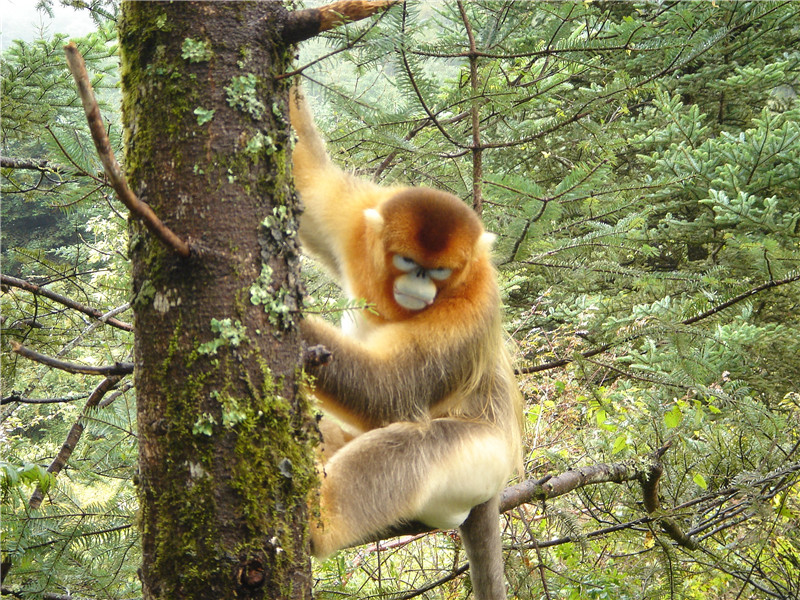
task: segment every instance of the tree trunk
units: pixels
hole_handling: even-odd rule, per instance
[[[293,54],[276,33],[288,14],[280,2],[126,2],[121,7],[120,33],[127,176],[132,190],[192,249],[189,258],[181,257],[132,220],[130,250],[133,265],[136,387],[138,404],[140,525],[143,549],[142,581],[144,598],[310,598],[306,500],[316,481],[312,458],[317,429],[300,392],[300,344],[295,325],[303,292],[297,278],[296,210],[287,152],[289,124],[285,116],[289,83],[274,80],[286,68]]]

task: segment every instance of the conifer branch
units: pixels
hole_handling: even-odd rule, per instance
[[[765,290],[800,281],[800,273],[778,280],[771,280],[748,290],[704,312],[684,320],[680,321],[680,325],[690,325],[714,315],[727,308],[760,292]],[[515,370],[515,374],[530,374],[564,366],[580,358],[584,359],[593,357],[621,344],[642,337],[643,333],[629,335],[616,344],[608,343],[584,352],[538,365],[524,367]]]
[[[110,144],[86,69],[83,58],[74,42],[71,42],[64,47],[68,65],[76,83],[95,145],[106,175],[120,200],[135,216],[141,220],[150,231],[168,247],[184,258],[190,256],[190,247],[164,224],[153,211],[149,205],[141,201],[130,189],[121,168],[114,155]]]
[[[106,317],[102,311],[82,304],[69,298],[27,281],[6,275],[0,275],[0,283],[4,286],[15,287],[44,297],[108,324],[109,325],[125,331],[133,331],[133,326],[129,323],[121,321],[113,317]]]
[[[465,150],[470,148],[452,137],[444,127],[441,122],[428,105],[417,83],[412,69],[408,59],[406,49],[401,46],[399,50],[403,66],[409,81],[420,105],[425,112],[428,118],[440,132],[448,142],[457,148]],[[403,33],[405,33],[405,13],[403,19]]]
[[[113,375],[103,380],[94,390],[89,397],[80,415],[71,428],[60,450],[46,471],[55,476],[63,469],[81,438],[85,427],[83,421],[89,410],[95,408],[106,393],[112,389],[122,379],[123,375]],[[40,484],[33,493],[29,501],[30,508],[35,509],[39,508],[43,499],[44,491]]]

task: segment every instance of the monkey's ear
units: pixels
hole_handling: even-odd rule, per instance
[[[481,235],[477,243],[477,248],[479,252],[485,252],[487,253],[491,252],[494,243],[497,238],[495,234],[489,232],[485,232],[481,234]]]
[[[364,216],[366,221],[368,225],[375,233],[379,233],[382,231],[384,224],[384,219],[378,210],[372,208],[364,210]]]

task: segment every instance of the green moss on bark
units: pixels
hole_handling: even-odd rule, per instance
[[[136,384],[139,407],[141,525],[143,545],[143,594],[145,598],[310,598],[306,501],[315,485],[314,449],[316,428],[298,381],[299,339],[290,319],[276,327],[263,307],[250,302],[250,290],[266,266],[271,274],[270,285],[290,314],[301,304],[294,198],[288,172],[289,127],[281,111],[288,101],[286,83],[276,83],[273,75],[284,70],[291,52],[265,36],[265,29],[279,17],[280,3],[123,3],[120,24],[124,122],[126,130],[126,168],[131,189],[179,236],[189,242],[193,253],[187,260],[175,255],[135,222],[131,224],[136,327]],[[267,215],[281,214],[281,221],[268,228],[261,225]],[[199,122],[198,107],[213,117]]]

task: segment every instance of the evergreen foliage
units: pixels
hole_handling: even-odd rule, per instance
[[[482,219],[499,237],[496,253],[522,388],[528,401],[526,478],[542,478],[580,465],[641,459],[666,446],[658,517],[668,515],[701,546],[694,552],[678,545],[648,518],[638,484],[598,484],[545,503],[523,506],[504,519],[510,594],[522,598],[795,598],[800,596],[800,173],[800,2],[512,2],[476,1],[408,2],[373,20],[332,31],[305,49],[298,64],[306,91],[318,98],[318,120],[338,161],[382,182],[407,182],[447,189],[471,203],[476,186],[482,194]],[[136,541],[131,525],[135,427],[128,391],[87,415],[86,431],[66,470],[54,479],[44,473],[85,401],[4,405],[3,556],[14,564],[4,585],[30,598],[46,592],[105,598],[136,597]],[[3,156],[48,160],[46,170],[3,169],[4,248],[17,245],[14,273],[106,312],[125,303],[124,221],[107,189],[92,177],[98,169],[59,54],[61,42],[16,43],[3,57]],[[94,328],[84,316],[19,289],[4,289],[3,396],[85,398],[97,382],[87,376],[67,376],[7,354],[9,338],[46,353],[98,365],[128,360],[130,334],[108,327]],[[389,547],[342,553],[318,567],[318,597],[360,596],[403,597],[437,580],[424,597],[462,598],[469,587],[453,574],[464,559],[451,536],[435,534]],[[8,219],[59,215],[62,206],[82,233],[74,244],[54,236],[17,240]],[[102,30],[81,47],[99,86],[114,83],[111,30]],[[34,485],[50,486],[40,510],[27,506]],[[482,160],[482,175],[474,179],[475,154]],[[469,32],[478,52],[470,55]]]

